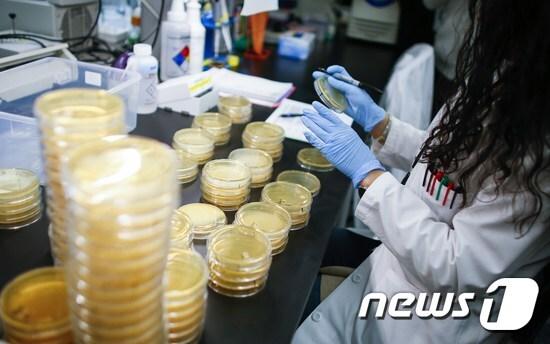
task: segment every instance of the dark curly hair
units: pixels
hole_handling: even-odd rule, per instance
[[[543,208],[543,200],[550,196],[541,188],[543,178],[549,179],[549,161],[548,157],[550,120],[550,1],[542,0],[521,1],[513,0],[471,0],[469,7],[472,24],[467,33],[457,61],[457,95],[446,102],[440,123],[432,130],[422,149],[421,160],[447,172],[456,174],[457,180],[464,188],[464,203],[476,196],[472,190],[479,190],[484,182],[491,178],[496,186],[496,194],[507,192],[525,192],[530,195],[529,208],[513,219],[520,234],[539,217]],[[513,191],[507,188],[513,184]],[[473,184],[475,179],[479,185]]]

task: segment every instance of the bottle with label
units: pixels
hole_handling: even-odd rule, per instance
[[[205,38],[206,31],[201,21],[201,6],[197,0],[189,0],[187,7],[191,35],[190,50],[190,57],[189,74],[195,74],[203,71]]]
[[[190,26],[188,22],[183,0],[173,0],[171,9],[167,12],[167,19],[162,23],[161,30],[161,63],[160,68],[162,81],[166,80],[187,74],[189,66],[190,42]]]
[[[141,75],[139,95],[138,114],[150,114],[156,111],[157,107],[158,61],[152,54],[152,47],[148,44],[135,44],[133,48],[134,54],[129,58],[126,69],[136,71]]]

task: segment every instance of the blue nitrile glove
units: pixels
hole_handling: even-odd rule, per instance
[[[336,114],[317,101],[312,104],[316,111],[304,110],[303,123],[311,132],[306,132],[305,136],[312,145],[319,149],[324,156],[343,173],[350,178],[351,178],[354,186],[358,187],[362,180],[366,177],[368,173],[374,170],[384,170],[384,168],[371,151],[369,147],[364,143],[354,130],[339,119]]]
[[[347,107],[344,112],[350,116],[363,127],[366,132],[371,132],[374,127],[381,121],[382,121],[385,115],[385,110],[378,106],[367,92],[360,88],[338,80],[333,77],[328,77],[328,81],[331,86],[343,93],[347,101]],[[347,77],[351,77],[344,67],[336,65],[333,65],[327,68],[327,72],[333,75],[340,74]],[[313,77],[316,79],[327,75],[321,72],[317,71],[313,73]]]

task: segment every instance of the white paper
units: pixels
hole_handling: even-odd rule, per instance
[[[273,11],[278,10],[278,0],[244,0],[244,4],[241,13],[244,16],[248,16],[263,12]]]
[[[283,114],[290,114],[301,113],[306,109],[313,109],[311,104],[301,102],[289,99],[284,99],[279,106],[269,117],[266,122],[277,124],[281,126],[285,131],[285,137],[291,139],[304,142],[307,142],[304,133],[309,130],[304,126],[301,120],[301,117],[279,117]],[[346,125],[351,126],[353,119],[344,113],[335,113]]]
[[[212,73],[215,86],[221,95],[239,95],[247,98],[252,102],[259,105],[275,107],[285,98],[293,92],[295,86],[291,83],[279,82],[267,79],[239,73],[225,69],[212,69]]]

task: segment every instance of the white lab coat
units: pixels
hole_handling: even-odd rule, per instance
[[[525,235],[519,237],[511,220],[521,206],[521,196],[515,206],[510,195],[502,194],[495,199],[491,185],[485,185],[474,200],[464,208],[460,207],[461,198],[457,197],[453,209],[442,205],[426,192],[422,184],[426,165],[418,162],[404,186],[389,173],[384,173],[368,188],[357,207],[355,215],[379,237],[382,243],[302,324],[293,338],[294,344],[347,343],[492,343],[502,341],[504,334],[490,333],[481,327],[479,319],[483,291],[494,281],[502,277],[533,277],[550,260],[550,232],[540,219]],[[478,298],[470,307],[473,314],[464,319],[420,319],[414,315],[411,320],[393,319],[388,315],[382,320],[370,318],[360,319],[357,315],[363,296],[371,292],[384,292],[389,297],[399,292],[449,292],[459,293],[468,291],[478,292]],[[394,118],[384,147],[372,147],[383,164],[404,169],[411,165],[426,137],[426,133]],[[546,199],[541,219],[548,216],[550,208]],[[547,192],[550,185],[544,186]]]

